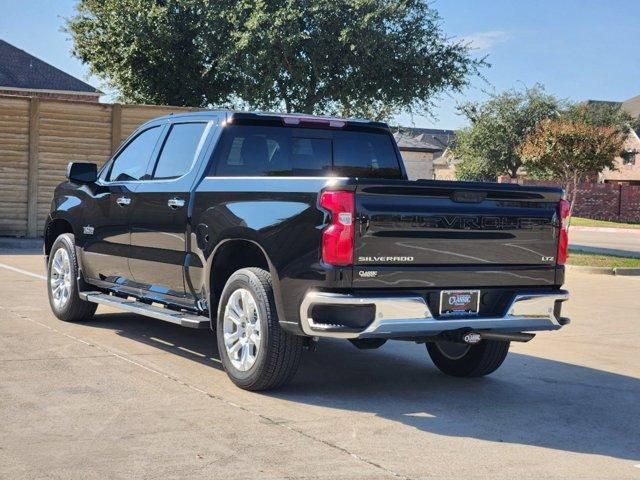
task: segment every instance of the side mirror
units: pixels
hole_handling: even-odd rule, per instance
[[[94,183],[97,179],[97,165],[93,163],[81,162],[69,162],[67,169],[67,177],[69,181],[77,183]]]

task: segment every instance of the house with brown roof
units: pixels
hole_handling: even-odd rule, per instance
[[[0,39],[0,94],[47,98],[85,101],[90,102],[98,102],[102,92],[90,85],[14,46]]]

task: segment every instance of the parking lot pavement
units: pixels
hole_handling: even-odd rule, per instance
[[[492,376],[482,379],[454,379],[440,374],[430,362],[422,345],[391,341],[378,350],[360,351],[344,341],[321,341],[317,352],[305,352],[302,366],[290,388],[261,395],[235,389],[221,369],[211,332],[190,330],[151,319],[100,308],[95,319],[84,324],[67,324],[54,319],[48,308],[41,256],[24,254],[0,256],[0,478],[365,478],[640,478],[640,279],[570,273],[568,287],[573,295],[565,311],[574,322],[559,332],[542,333],[529,344],[513,344],[507,362]]]

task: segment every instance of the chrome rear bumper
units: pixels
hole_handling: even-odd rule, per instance
[[[462,329],[520,332],[558,329],[569,321],[554,314],[556,301],[567,301],[569,296],[568,292],[560,290],[553,292],[516,294],[503,317],[436,318],[431,312],[424,298],[416,295],[378,296],[356,296],[345,294],[312,291],[306,294],[300,308],[300,318],[303,331],[310,336],[342,338],[391,338],[431,336],[447,331]],[[315,322],[311,315],[313,306],[322,304],[342,306],[375,305],[375,320],[360,332],[340,325],[338,318],[333,325]]]

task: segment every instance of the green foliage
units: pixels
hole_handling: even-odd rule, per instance
[[[563,114],[563,118],[574,122],[578,122],[590,125],[604,127],[613,127],[626,134],[630,128],[636,129],[640,128],[640,118],[633,118],[630,114],[623,110],[621,104],[617,102],[590,102],[570,105]]]
[[[569,119],[564,118],[541,121],[536,128],[525,139],[519,149],[519,153],[525,161],[525,166],[528,171],[539,177],[559,180],[572,197],[575,193],[577,185],[587,174],[595,174],[606,168],[615,169],[615,157],[620,154],[625,138],[625,133],[615,126],[600,126]]]
[[[219,13],[219,8],[211,8],[207,0],[191,0],[187,2],[179,2],[147,0],[81,0],[77,5],[77,14],[67,21],[67,30],[74,39],[74,54],[90,67],[91,73],[97,75],[110,87],[118,90],[121,100],[126,102],[202,106],[208,103],[224,101],[231,92],[231,84],[218,67],[218,58],[228,50],[230,32],[228,23],[222,22],[212,31],[209,24]]]
[[[458,132],[455,145],[452,150],[454,155],[462,161],[455,170],[457,178],[463,180],[494,180],[500,175],[508,175],[515,179],[522,164],[522,160],[518,148],[522,141],[536,126],[541,120],[556,117],[563,106],[562,102],[545,92],[541,86],[537,85],[523,92],[513,90],[492,96],[485,103],[468,103],[459,107],[460,112],[465,115],[470,122],[470,126]]]
[[[198,106],[231,105],[260,109],[361,116],[382,119],[402,111],[421,113],[427,112],[434,96],[448,89],[460,90],[485,62],[471,57],[468,47],[462,43],[449,41],[441,29],[437,12],[424,0],[355,0],[347,2],[328,0],[80,0],[76,15],[68,20],[67,28],[74,40],[74,54],[90,66],[91,72],[119,91],[124,101]]]
[[[478,181],[495,182],[498,174],[492,164],[488,161],[484,159],[469,157],[464,160],[457,165],[455,171],[456,180],[467,181]]]

